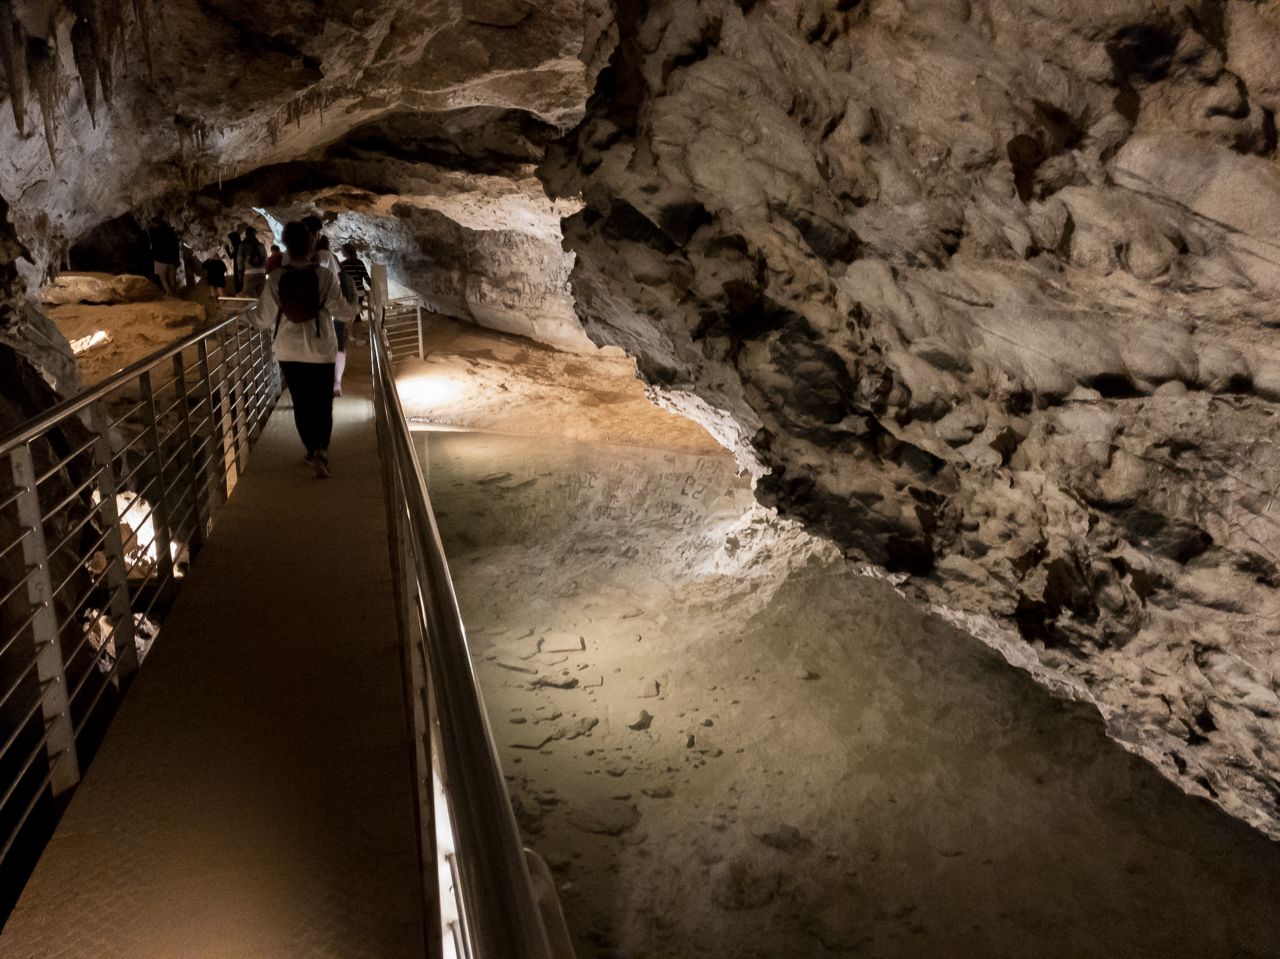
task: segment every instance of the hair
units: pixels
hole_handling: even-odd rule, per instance
[[[248,239],[256,238],[257,232],[255,228],[251,227],[245,227],[245,238]]]
[[[317,215],[312,214],[305,217],[301,220],[302,225],[314,236],[319,235],[323,227],[323,220]]]
[[[292,258],[299,259],[305,258],[311,253],[313,241],[312,233],[303,222],[291,221],[284,226],[282,234],[282,241],[285,249]]]
[[[273,243],[270,247],[271,252],[280,253],[281,249],[279,245]]]
[[[342,252],[347,258],[351,258],[357,256],[357,246],[352,242],[347,242],[342,247]]]
[[[328,238],[322,235],[316,237],[315,244],[315,250],[329,250],[330,246]]]

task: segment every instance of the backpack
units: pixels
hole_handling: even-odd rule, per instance
[[[292,323],[314,323],[317,337],[322,337],[320,322],[321,303],[319,270],[314,264],[299,267],[286,266],[281,269],[277,284],[277,296],[279,307],[274,335],[278,336],[282,317]]]
[[[248,246],[247,257],[248,266],[256,268],[265,266],[266,252],[262,243],[258,241],[254,241]]]

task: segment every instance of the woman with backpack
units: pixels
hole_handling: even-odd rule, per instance
[[[333,386],[338,344],[334,323],[349,318],[349,308],[331,271],[318,267],[312,258],[312,235],[302,223],[294,221],[284,226],[282,241],[285,249],[283,265],[269,276],[255,312],[255,322],[263,329],[273,330],[274,351],[292,399],[295,425],[306,451],[306,461],[314,467],[316,478],[330,478],[328,449],[332,430]]]

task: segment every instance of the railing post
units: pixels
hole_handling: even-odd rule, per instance
[[[23,555],[26,566],[32,572],[27,581],[27,598],[34,615],[31,626],[34,641],[43,715],[48,735],[45,748],[49,758],[52,790],[55,797],[73,787],[80,778],[62,650],[59,639],[58,620],[54,601],[43,522],[30,443],[25,443],[10,452],[13,481],[21,493],[16,504],[20,524],[31,533],[23,538]]]
[[[224,456],[221,466],[227,495],[230,495],[239,479],[239,470],[235,447],[234,378],[233,359],[229,349],[229,337],[225,328],[219,332],[219,344],[222,356],[219,384],[221,392],[221,398],[218,422],[220,441]]]
[[[234,355],[234,365],[235,387],[233,407],[234,413],[234,441],[238,474],[242,473],[246,467],[249,442],[247,426],[247,402],[243,362],[242,337],[242,329],[238,324],[234,329],[235,350]]]
[[[203,545],[206,531],[204,518],[201,507],[200,478],[196,460],[196,450],[191,428],[186,381],[184,355],[181,351],[173,356],[173,362],[179,421],[179,436],[182,451],[187,461],[191,497],[190,508],[192,529],[187,545],[189,562],[194,560]]]
[[[416,313],[417,335],[417,352],[419,361],[425,361],[424,348],[423,313],[420,299],[415,304]]]
[[[225,389],[220,389],[215,393],[208,353],[208,337],[200,339],[197,347],[200,373],[208,406],[210,437],[210,449],[207,454],[208,462],[217,464],[216,475],[210,484],[209,495],[214,502],[209,505],[211,514],[227,500],[226,453],[223,431],[221,427],[222,415],[220,396],[225,395]]]
[[[147,444],[154,459],[154,474],[157,486],[151,512],[158,577],[157,592],[167,596],[170,592],[174,583],[170,519],[165,489],[164,458],[160,438],[156,405],[149,369],[141,374],[140,380]]]
[[[102,547],[107,560],[107,580],[117,665],[117,673],[122,683],[136,672],[139,664],[135,641],[133,612],[131,606],[118,507],[114,459],[110,438],[110,428],[104,402],[100,399],[92,408],[92,423],[97,436],[95,444],[95,459],[100,470],[99,489],[101,500],[99,508],[106,536]]]

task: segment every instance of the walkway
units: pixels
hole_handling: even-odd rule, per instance
[[[303,465],[289,409],[278,409],[255,448],[248,471],[223,510],[126,702],[0,939],[4,959],[167,959],[395,958],[424,956],[411,775],[382,500],[366,361],[348,373],[348,397],[338,401],[333,481],[317,482]]]

